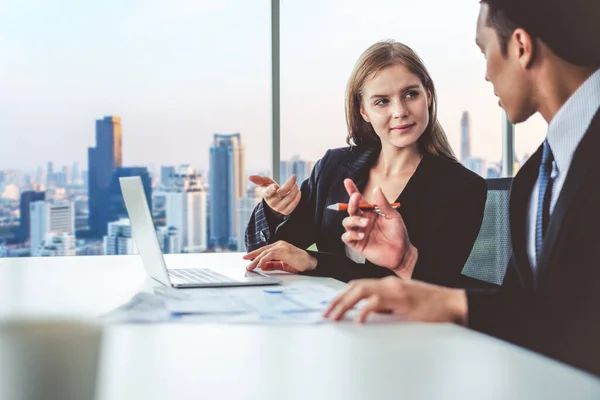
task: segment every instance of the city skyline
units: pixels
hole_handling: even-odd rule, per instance
[[[157,1],[118,3],[112,0],[101,5],[33,2],[10,2],[0,19],[0,43],[3,47],[5,60],[0,68],[0,105],[0,169],[30,170],[51,160],[56,165],[86,164],[85,148],[93,146],[93,121],[100,115],[120,115],[123,123],[123,156],[131,166],[191,164],[206,174],[209,162],[206,153],[215,132],[239,132],[246,138],[248,171],[270,169],[270,2],[225,1],[220,3],[183,1],[169,3]],[[439,118],[457,155],[460,151],[460,120],[463,109],[471,111],[472,153],[489,160],[500,160],[502,116],[490,84],[483,80],[485,61],[473,42],[478,4],[435,4],[439,10],[426,25],[416,18],[405,18],[398,24],[397,15],[425,15],[431,5],[385,0],[366,9],[359,1],[329,1],[281,4],[281,148],[282,160],[298,154],[305,160],[318,160],[328,148],[344,146],[345,130],[343,103],[346,80],[360,52],[378,39],[397,38],[415,49],[431,72],[439,94]],[[532,152],[545,134],[545,125],[539,116],[516,128],[516,152],[519,157]],[[443,19],[450,6],[465,22]],[[28,154],[24,158],[19,150],[27,148]]]

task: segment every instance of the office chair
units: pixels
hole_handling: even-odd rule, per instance
[[[490,288],[500,286],[503,281],[507,265],[512,253],[509,225],[509,195],[512,178],[500,178],[498,179],[486,179],[488,189],[484,215],[480,231],[469,257],[462,271],[465,277],[466,287]]]

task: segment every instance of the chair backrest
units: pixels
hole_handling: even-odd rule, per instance
[[[498,179],[487,179],[488,194],[481,228],[470,255],[461,273],[468,277],[496,285],[501,285],[512,253],[512,249],[509,226],[509,195],[512,178],[502,178]]]

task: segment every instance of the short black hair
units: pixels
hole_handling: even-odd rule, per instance
[[[600,0],[479,0],[488,5],[488,14],[485,23],[497,33],[503,57],[508,57],[508,44],[516,28],[524,28],[534,41],[539,38],[559,57],[568,62],[575,65],[600,68]]]
[[[486,23],[487,26],[495,30],[499,39],[502,56],[506,58],[508,54],[508,43],[512,35],[519,25],[506,16],[503,10],[499,9],[495,4],[492,4],[482,1],[488,4],[488,13]],[[531,39],[535,39],[533,35]]]

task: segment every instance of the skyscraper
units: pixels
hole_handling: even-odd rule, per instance
[[[168,186],[172,175],[175,173],[175,167],[173,166],[161,166],[160,175],[161,179],[161,185],[164,186]]]
[[[262,199],[259,193],[259,187],[255,186],[248,189],[246,195],[238,200],[238,216],[240,223],[240,228],[238,233],[237,246],[237,251],[246,251],[245,240],[245,231],[248,223],[256,206]]]
[[[49,233],[58,234],[67,234],[75,236],[75,209],[74,205],[71,201],[63,200],[58,201],[35,201],[30,204],[30,246],[32,255],[42,247],[44,240]]]
[[[179,167],[171,177],[169,185],[165,194],[166,200],[166,224],[168,228],[175,228],[178,242],[177,246],[172,245],[169,251],[173,252],[178,248],[186,252],[201,252],[207,249],[207,204],[206,193],[201,180],[201,176],[197,174],[195,169],[187,165],[184,165]]]
[[[237,234],[240,227],[237,210],[237,202],[245,193],[246,184],[245,179],[245,167],[244,148],[241,142],[241,136],[238,132],[233,134],[215,134],[213,145],[210,149],[210,185],[209,189],[210,195],[210,220],[211,242],[218,246],[230,248],[237,243]]]
[[[71,177],[70,178],[72,183],[76,185],[79,185],[81,182],[80,176],[79,165],[77,162],[75,162],[72,167],[71,173]]]
[[[30,237],[30,207],[31,203],[38,201],[45,201],[45,192],[26,191],[21,193],[20,202],[20,223],[18,237],[18,241],[23,243],[27,241]]]
[[[471,157],[470,140],[470,123],[468,111],[464,111],[462,115],[461,124],[461,161],[463,164]]]
[[[31,256],[40,256],[44,257],[51,256],[76,256],[76,251],[75,238],[74,234],[66,233],[46,233],[42,246],[35,249],[31,248]]]
[[[52,162],[48,162],[47,164],[46,181],[45,183],[47,188],[53,185],[54,177],[53,163]]]
[[[108,198],[109,194],[109,188],[114,171],[118,168],[122,166],[122,129],[120,117],[108,116],[96,121],[96,146],[88,149],[88,185],[89,207],[89,227],[95,237],[103,237],[106,233],[109,220]]]
[[[290,161],[280,161],[280,182],[277,182],[281,185],[294,174],[296,175],[296,183],[301,187],[302,182],[307,179],[310,175],[315,162],[308,162],[304,160],[300,159],[300,155],[294,155]]]
[[[468,169],[472,171],[485,178],[487,177],[487,167],[486,162],[483,158],[477,157],[469,157],[468,159],[463,161],[464,166]]]
[[[138,252],[134,239],[132,237],[132,232],[129,219],[125,218],[116,221],[109,222],[107,228],[107,234],[103,239],[104,254],[109,255],[124,255],[137,254]]]
[[[281,162],[280,160],[280,180],[279,184],[283,184],[292,174],[293,176],[293,165],[291,161],[286,161],[282,160]]]
[[[159,242],[161,249],[164,254],[174,254],[182,252],[181,242],[179,232],[175,227],[169,226],[161,226],[163,227],[158,227],[156,231]]]

